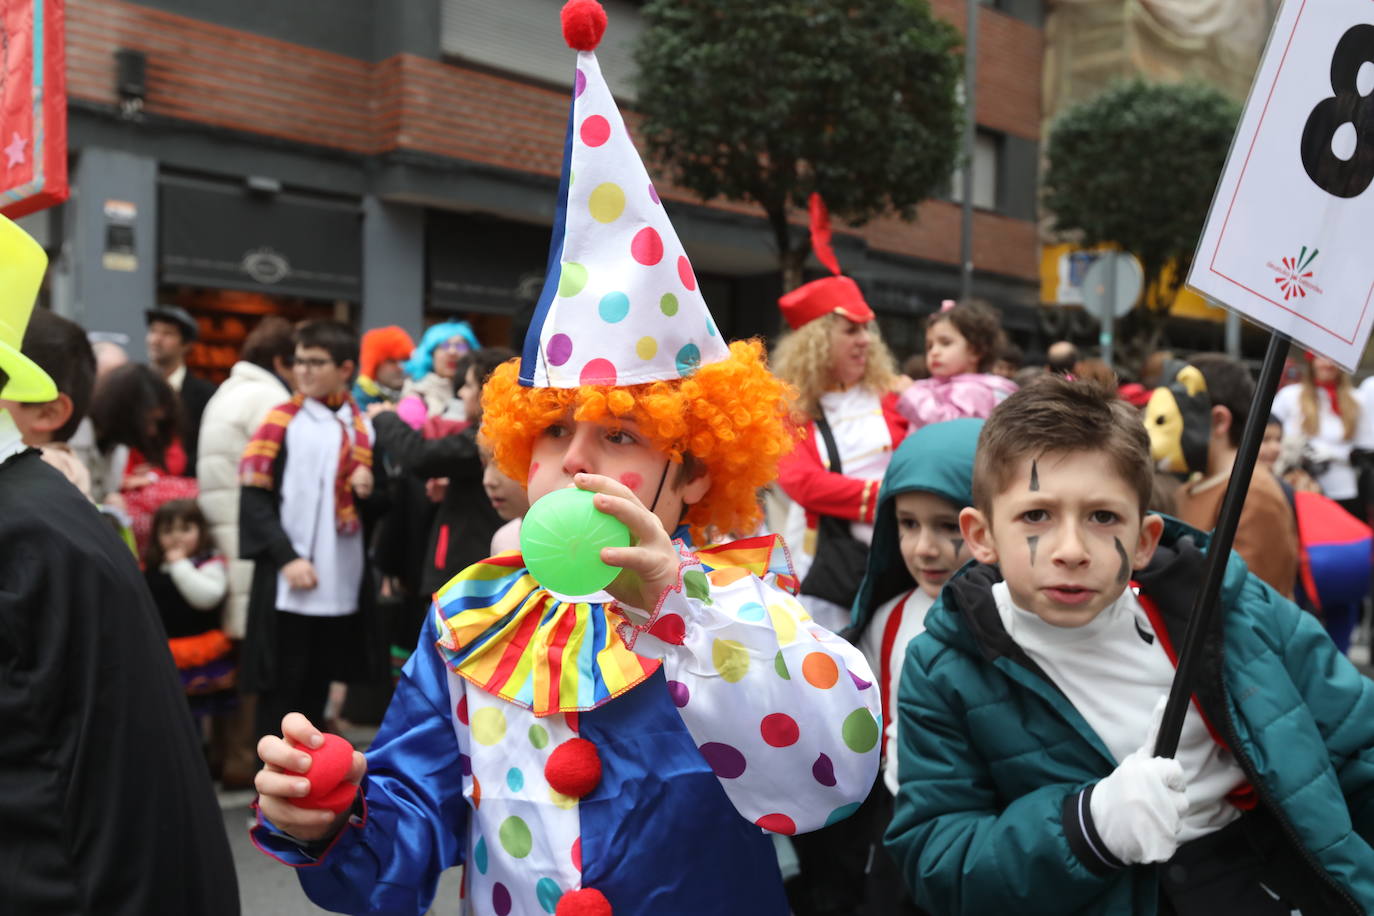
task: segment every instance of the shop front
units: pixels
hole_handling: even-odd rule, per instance
[[[185,307],[198,321],[201,335],[187,362],[193,370],[217,382],[224,378],[237,358],[246,335],[264,315],[279,315],[293,322],[320,317],[354,321],[361,296],[361,214],[356,200],[281,189],[270,182],[236,181],[163,171],[158,180],[159,212],[158,299]]]

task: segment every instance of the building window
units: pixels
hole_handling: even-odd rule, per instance
[[[1003,148],[1002,137],[996,133],[979,129],[976,134],[972,160],[973,170],[973,204],[977,209],[1000,210],[1001,198],[1001,183],[1000,178]],[[960,167],[953,175],[949,199],[957,203],[963,203],[964,168]]]

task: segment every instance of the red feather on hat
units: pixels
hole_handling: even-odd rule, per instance
[[[828,210],[819,193],[813,192],[809,197],[810,229],[813,249],[819,261],[835,275],[841,275],[841,270],[832,246],[832,236]]]

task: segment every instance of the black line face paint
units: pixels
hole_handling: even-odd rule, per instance
[[[1131,569],[1130,559],[1123,545],[1119,538],[1114,537],[1113,539],[1116,550],[1120,559],[1120,565],[1118,573],[1118,584],[1124,587],[1129,580]]]
[[[1026,540],[1029,548],[1030,562],[1032,566],[1035,565],[1037,548],[1040,536],[1036,535],[1037,536],[1028,536]]]
[[[960,537],[955,537],[950,539],[950,540],[954,547],[954,555],[957,559],[961,551],[964,543],[964,539]]]
[[[1030,492],[1037,492],[1040,488],[1037,461],[1033,458],[1030,477],[1029,488]]]

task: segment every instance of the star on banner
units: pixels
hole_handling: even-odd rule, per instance
[[[25,160],[26,142],[22,136],[17,132],[12,132],[12,138],[9,144],[3,149],[8,161],[6,166],[11,167],[24,164]]]

